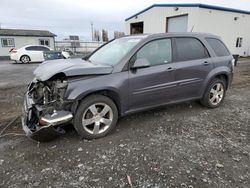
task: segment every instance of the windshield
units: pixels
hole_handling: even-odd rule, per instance
[[[135,45],[141,41],[141,38],[125,38],[127,37],[124,38],[116,39],[113,41],[107,44],[101,48],[93,54],[92,54],[88,60],[94,63],[103,64],[115,65],[116,64],[132,49]]]

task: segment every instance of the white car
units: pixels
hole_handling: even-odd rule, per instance
[[[44,59],[44,54],[42,54],[46,51],[53,51],[49,47],[40,45],[27,45],[17,50],[15,49],[11,49],[10,52],[10,59],[14,61],[21,61],[22,63],[37,62],[42,62],[46,59]],[[69,56],[68,52],[62,52],[62,54],[64,57],[65,58],[69,58]]]

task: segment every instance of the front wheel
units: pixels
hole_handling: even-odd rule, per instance
[[[80,104],[76,112],[74,119],[74,126],[78,133],[83,137],[87,139],[94,139],[103,137],[110,133],[116,125],[118,118],[118,113],[117,108],[114,102],[109,98],[105,96],[101,95],[93,95],[84,99]]]
[[[201,103],[205,106],[209,107],[210,108],[215,108],[219,106],[220,106],[224,99],[226,92],[226,87],[225,80],[221,79],[215,79],[211,81],[206,90],[204,94],[202,100],[201,98]]]

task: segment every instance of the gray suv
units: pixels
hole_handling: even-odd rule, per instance
[[[73,124],[77,132],[83,137],[87,139],[93,139],[103,137],[112,131],[117,123],[118,118],[125,115],[169,104],[182,102],[192,100],[200,100],[203,105],[207,107],[214,108],[218,107],[223,101],[227,90],[232,82],[233,73],[234,59],[225,45],[219,37],[210,34],[198,33],[165,33],[158,34],[126,36],[121,38],[110,41],[89,55],[82,59],[72,59],[47,61],[41,64],[34,72],[35,78],[31,83],[25,96],[23,116],[22,121],[23,129],[30,138],[41,141],[46,141],[64,133],[63,125],[68,124]]]

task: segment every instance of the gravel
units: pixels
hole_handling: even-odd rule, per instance
[[[46,143],[37,143],[23,136],[8,136],[0,138],[0,187],[132,187],[230,187],[250,187],[250,81],[250,60],[245,60],[237,65],[232,87],[228,92],[225,100],[221,107],[214,109],[203,108],[198,102],[191,102],[169,106],[121,118],[115,130],[105,138],[89,141],[80,138],[71,126],[65,126],[66,134],[56,140]],[[1,80],[0,89],[0,131],[21,112],[22,97],[26,89],[26,83],[33,78],[31,71],[38,64],[27,65],[15,65],[8,62],[0,62],[0,75]],[[4,134],[11,133],[22,134],[20,118],[14,124],[6,129]],[[20,80],[19,75],[25,74],[25,79]]]

